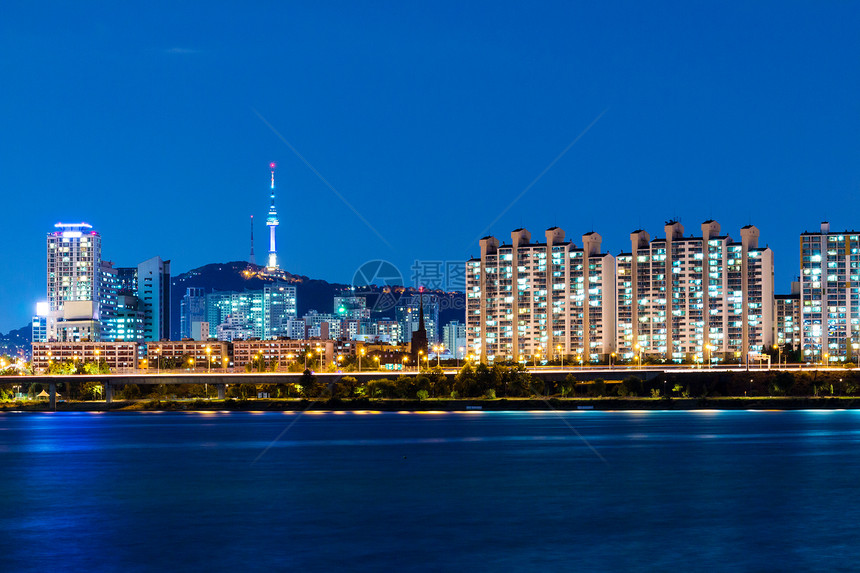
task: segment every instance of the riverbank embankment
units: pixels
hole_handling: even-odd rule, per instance
[[[585,411],[690,410],[797,410],[860,409],[860,397],[730,397],[708,398],[639,398],[602,397],[604,398],[494,399],[428,399],[424,400],[384,399],[371,400],[361,399],[340,399],[318,400],[294,399],[161,400],[115,401],[109,404],[101,401],[72,401],[57,403],[56,412],[79,412],[189,411],[368,411],[432,411],[455,412],[494,411]],[[0,404],[0,411],[37,412],[52,411],[47,402],[21,401]]]

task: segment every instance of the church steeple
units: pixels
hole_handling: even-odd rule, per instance
[[[418,328],[412,332],[412,336],[410,346],[410,351],[413,361],[417,362],[421,360],[422,356],[426,357],[428,350],[428,341],[425,323],[423,305],[423,287],[419,287],[419,321]]]

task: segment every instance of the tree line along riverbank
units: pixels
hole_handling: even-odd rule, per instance
[[[199,399],[125,400],[109,403],[93,401],[87,402],[60,402],[56,411],[85,412],[185,411],[189,412],[242,411],[303,412],[312,411],[401,412],[461,412],[468,413],[484,411],[626,411],[763,410],[805,410],[860,409],[860,397],[763,397],[741,398],[736,397],[708,398],[610,398],[486,399],[455,400],[451,399],[407,400],[399,399],[345,399],[333,398],[317,400],[299,399]],[[37,412],[51,411],[45,401],[22,401],[0,403],[0,411]]]
[[[548,403],[559,409],[575,409],[581,405],[602,409],[683,409],[704,407],[749,408],[853,407],[853,397],[860,399],[860,374],[854,370],[770,371],[766,370],[697,372],[677,370],[647,372],[648,378],[618,373],[619,380],[582,379],[584,372],[558,373],[530,372],[521,367],[499,365],[474,367],[467,365],[455,376],[435,370],[417,375],[386,376],[362,382],[347,374],[333,380],[319,378],[309,371],[291,382],[256,384],[230,384],[227,389],[227,401],[217,401],[226,408],[258,409],[244,406],[245,402],[260,405],[267,399],[275,409],[302,409],[301,403],[325,404],[345,409],[388,408],[387,404],[411,404],[405,409],[426,409],[432,405],[441,409],[459,409],[463,404],[478,401],[488,409],[542,409]],[[187,408],[189,403],[212,404],[217,392],[214,384],[190,383],[186,384],[129,384],[116,386],[113,393],[116,403],[109,408],[155,408]],[[27,377],[3,377],[0,381],[0,404],[9,407],[41,409],[38,397],[46,384],[27,384]],[[103,388],[98,381],[88,380],[59,383],[60,409],[72,408],[72,404],[98,402]],[[751,403],[755,398],[761,405]]]

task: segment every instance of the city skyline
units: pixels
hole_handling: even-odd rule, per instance
[[[236,13],[205,7],[165,20],[159,8],[111,7],[95,18],[66,6],[36,12],[26,5],[12,6],[0,27],[0,42],[11,56],[3,62],[5,78],[20,89],[0,93],[5,110],[0,187],[14,200],[7,215],[8,233],[16,239],[16,262],[0,267],[0,332],[27,325],[44,286],[43,235],[57,221],[86,221],[101,231],[105,257],[122,266],[158,256],[171,260],[175,274],[209,263],[248,259],[248,216],[254,215],[256,237],[267,237],[263,219],[270,202],[268,163],[278,162],[279,267],[289,272],[346,284],[365,260],[390,260],[408,281],[413,260],[465,260],[478,254],[477,237],[523,227],[539,230],[558,225],[574,236],[593,230],[601,234],[605,252],[625,251],[628,233],[641,227],[656,235],[662,221],[679,218],[688,228],[713,218],[730,230],[754,223],[775,253],[776,293],[786,293],[799,268],[798,233],[816,230],[823,219],[841,231],[858,226],[847,208],[860,186],[858,151],[860,75],[851,55],[860,50],[852,25],[860,14],[858,6],[764,3],[753,6],[708,5],[661,7],[620,4],[609,7],[553,3],[533,7],[473,5],[400,6],[378,11],[348,4],[255,8]]]
[[[779,269],[778,265],[774,265],[774,274],[773,295],[787,295],[792,292],[792,283],[800,280],[802,270],[799,251],[795,250],[790,252],[797,253],[795,266],[789,271],[783,269]],[[834,228],[834,233],[857,233],[859,232],[851,228],[836,228],[827,221],[822,221],[821,226],[826,225]],[[37,304],[46,304],[44,294],[31,294],[34,300],[33,307],[35,309]],[[605,248],[601,249],[604,254],[613,256],[626,254],[629,249],[628,245],[628,249],[620,248],[617,252],[613,252]],[[805,228],[802,232],[798,231],[795,235],[803,235],[817,232],[817,227],[810,227],[810,229]],[[404,286],[420,286],[412,284],[407,273],[402,273]],[[667,225],[680,225],[682,219],[678,218],[665,221]],[[646,226],[643,228],[634,229],[634,233],[640,233],[644,232],[647,234],[650,227]],[[572,237],[572,245],[582,245],[583,241],[577,239],[576,237]],[[510,245],[510,241],[507,241],[503,234],[501,242],[502,246]],[[785,275],[789,277],[785,283],[781,284],[779,278],[781,275]],[[87,222],[83,222],[79,225],[83,225],[89,229],[94,227]],[[774,251],[774,259],[779,260],[779,250]],[[660,236],[660,232],[655,227],[655,239]],[[229,261],[212,261],[204,264],[211,264],[221,262],[231,262]],[[33,312],[30,318],[25,326],[29,327],[32,320]],[[594,235],[596,231],[590,231],[584,235]],[[769,249],[770,245],[764,240],[764,247]],[[104,259],[107,263],[111,264],[115,262],[109,259]],[[58,227],[63,225],[68,226],[68,224],[58,223],[54,227]],[[154,260],[161,257],[157,255],[150,258]],[[693,237],[694,233],[687,233],[686,236]],[[617,263],[613,262],[613,273]],[[465,266],[469,261],[464,261],[461,263]],[[546,231],[550,231],[557,227],[551,227]],[[705,224],[712,222],[713,221],[709,220],[703,223]],[[316,279],[319,277],[308,277],[312,279]],[[340,284],[349,284],[345,281]],[[265,271],[265,266],[260,268]],[[465,288],[459,292],[465,292]],[[186,272],[193,269],[186,269]],[[3,329],[0,329],[0,333],[2,333]],[[600,237],[601,241],[604,238]],[[778,271],[783,270],[782,273]]]

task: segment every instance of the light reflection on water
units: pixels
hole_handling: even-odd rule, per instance
[[[274,413],[211,413],[122,414],[0,414],[0,531],[5,532],[0,571],[35,570],[219,570],[300,568],[306,570],[548,570],[852,570],[860,554],[857,548],[860,462],[860,412],[488,412],[444,413],[316,412],[311,415]],[[581,434],[607,462],[602,462],[567,424]],[[293,423],[279,442],[271,442]]]

